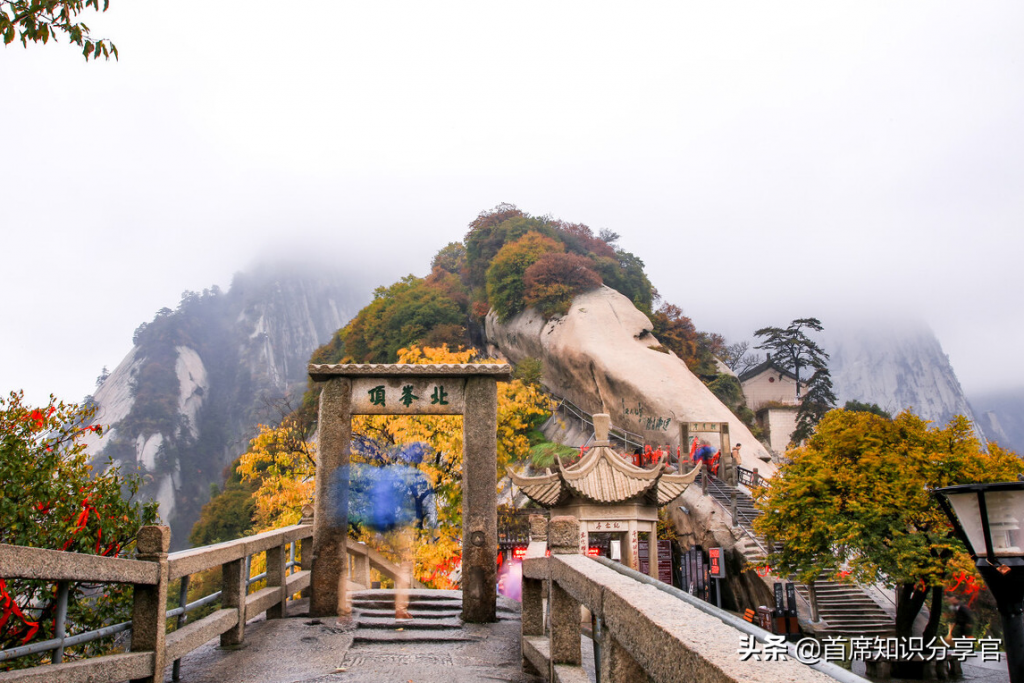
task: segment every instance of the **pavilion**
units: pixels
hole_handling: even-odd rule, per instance
[[[649,574],[658,578],[658,556],[657,531],[658,509],[679,497],[701,470],[700,465],[685,475],[667,473],[667,460],[664,456],[650,469],[639,468],[613,450],[608,439],[610,417],[606,414],[594,414],[593,419],[595,434],[593,445],[577,463],[566,465],[556,456],[557,471],[547,470],[544,475],[524,476],[510,473],[513,482],[532,500],[551,511],[552,515],[573,515],[580,523],[580,551],[585,554],[589,546],[589,535],[593,533],[610,534],[621,542],[622,562],[639,571],[639,534],[648,533]]]

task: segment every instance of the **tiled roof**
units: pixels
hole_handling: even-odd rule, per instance
[[[309,364],[308,372],[313,381],[325,381],[335,377],[374,376],[458,376],[473,376],[484,375],[493,376],[500,380],[507,380],[511,378],[511,366],[504,364],[471,364]]]
[[[599,504],[616,504],[645,496],[661,507],[679,496],[689,483],[695,479],[698,469],[686,475],[676,475],[664,474],[666,462],[664,458],[651,469],[644,469],[633,465],[609,447],[597,446],[590,449],[578,463],[566,467],[558,460],[558,469],[554,474],[549,470],[542,476],[522,476],[511,473],[512,480],[527,496],[544,507],[556,507],[575,497]]]

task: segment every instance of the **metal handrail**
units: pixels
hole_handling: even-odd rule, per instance
[[[627,448],[631,446],[636,446],[641,448],[646,444],[646,440],[643,436],[612,425],[609,430],[609,436],[625,444]],[[576,418],[593,427],[593,419],[591,414],[583,410],[565,398],[552,394],[559,402],[555,409],[558,410],[564,408]]]
[[[737,526],[741,531],[744,534],[757,545],[760,550],[767,556],[770,552],[756,535],[741,522]],[[723,488],[724,484],[713,475],[708,474],[708,488],[714,488],[716,492],[723,494],[731,494],[731,490]],[[732,510],[716,498],[716,496],[711,495],[712,500],[733,518]],[[735,519],[739,520],[741,515],[738,510]],[[698,475],[698,479],[704,476],[706,472],[702,472]],[[748,523],[754,521],[749,518]]]
[[[764,644],[773,634],[727,611],[710,604],[691,595],[680,589],[643,574],[618,562],[602,557],[590,557],[602,565],[634,580],[651,586],[668,594],[742,632],[755,638]],[[795,644],[786,643],[789,656],[843,683],[865,683],[865,679],[828,661],[819,661],[815,663],[804,662],[798,655]]]
[[[36,654],[49,651],[54,653],[51,663],[58,664],[63,661],[65,648],[88,643],[115,635],[119,633],[132,630],[132,620],[68,636],[64,635],[58,622],[58,637],[12,648],[0,650],[0,662],[32,654]],[[222,593],[220,590],[185,605],[165,611],[165,618],[172,618],[191,612],[205,605],[213,603],[220,599]],[[295,559],[295,540],[286,544],[289,548],[289,559],[285,565],[285,573],[300,565]],[[69,589],[58,590],[60,602],[57,607],[58,613],[66,613]],[[256,582],[267,578],[267,571],[256,576],[247,578],[246,583],[247,588]],[[65,585],[69,587],[72,581],[58,581],[58,586]],[[252,557],[247,555],[247,562]]]

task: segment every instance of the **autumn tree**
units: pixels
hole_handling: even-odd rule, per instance
[[[839,410],[827,412],[804,446],[787,452],[789,462],[782,465],[778,474],[755,492],[757,507],[765,514],[754,523],[757,532],[783,545],[768,558],[774,571],[812,586],[817,578],[847,578],[865,584],[880,582],[898,591],[896,626],[898,637],[910,637],[913,621],[929,597],[932,618],[925,636],[935,635],[941,610],[942,587],[959,571],[973,572],[973,565],[929,491],[934,488],[967,483],[1014,480],[1021,468],[1019,457],[994,446],[986,454],[973,437],[970,423],[960,415],[942,428],[930,428],[927,422],[907,411],[892,419],[866,412]]]
[[[255,501],[253,516],[254,528],[258,531],[279,528],[298,523],[301,518],[301,508],[312,501],[316,468],[316,444],[309,440],[295,417],[286,417],[278,427],[259,425],[259,433],[251,440],[247,452],[241,456],[237,470],[243,482],[256,487],[252,496]]]
[[[614,258],[597,254],[593,257],[595,270],[602,278],[604,284],[624,295],[640,310],[646,314],[650,314],[654,303],[658,296],[657,291],[645,273],[643,260],[631,253],[621,249],[615,249]]]
[[[132,553],[138,528],[156,521],[156,502],[142,503],[134,499],[141,480],[111,462],[95,472],[89,462],[82,437],[90,433],[102,434],[104,428],[91,424],[93,410],[51,398],[47,406],[37,408],[25,405],[22,392],[11,392],[7,398],[0,399],[0,543],[106,556],[123,556]],[[53,637],[57,605],[55,588],[51,582],[0,578],[0,650]],[[69,593],[67,613],[68,636],[130,619],[131,585],[106,586],[103,601],[86,595],[86,586],[76,585]],[[66,651],[71,658],[101,652],[105,646],[101,640]],[[30,666],[40,663],[42,655],[19,658],[4,666]]]
[[[64,35],[71,42],[81,47],[86,61],[90,58],[96,59],[102,54],[107,60],[112,55],[118,57],[117,47],[109,40],[92,38],[89,27],[81,19],[80,15],[90,8],[98,12],[106,12],[110,0],[76,0],[0,0],[0,33],[5,45],[10,45],[17,37],[25,48],[30,42],[47,44],[51,38],[55,40]]]
[[[763,360],[761,356],[750,351],[750,344],[746,341],[740,341],[725,346],[724,350],[720,358],[732,371],[738,375],[742,374],[747,370],[759,365]]]
[[[470,287],[483,289],[486,282],[486,273],[496,255],[508,243],[518,240],[529,232],[535,232],[554,239],[556,234],[552,225],[542,218],[533,217],[509,204],[502,204],[489,211],[481,213],[470,225],[464,241],[466,252],[469,282]]]
[[[545,254],[564,251],[564,246],[553,238],[531,231],[514,241],[507,243],[498,251],[486,272],[486,286],[488,300],[501,321],[506,321],[522,311],[526,305],[524,298],[526,286],[524,279],[527,269],[535,263]]]
[[[446,573],[458,559],[461,548],[458,539],[461,527],[462,487],[462,417],[457,415],[423,416],[398,415],[352,417],[353,440],[357,447],[352,455],[353,468],[368,465],[397,465],[414,468],[420,472],[436,504],[436,527],[421,529],[416,552],[416,578],[434,587],[451,588]],[[294,421],[286,420],[279,428],[263,427],[242,459],[239,470],[245,480],[256,484],[255,529],[260,530],[296,523],[301,515],[301,507],[312,500],[315,476],[315,446]],[[509,462],[528,459],[530,450],[529,432],[550,415],[549,401],[537,385],[516,379],[498,384],[497,447],[498,478],[502,478]],[[446,348],[415,347],[399,350],[398,363],[448,363],[495,362],[491,360],[474,361],[476,350],[452,351]],[[361,528],[359,540],[377,544],[373,529]],[[404,456],[417,443],[423,448],[418,458]],[[373,477],[362,471],[362,487],[373,485]],[[387,543],[375,547],[388,553]]]
[[[691,320],[678,306],[665,302],[650,317],[653,327],[652,332],[659,342],[676,354],[695,375],[714,378],[717,374],[713,356]]]
[[[571,223],[559,220],[552,222],[558,237],[565,245],[568,251],[593,259],[601,257],[616,259],[616,252],[613,246],[603,239],[594,235],[589,227],[581,223]]]
[[[573,253],[556,253],[546,253],[526,269],[523,276],[524,290],[523,301],[526,306],[536,308],[546,319],[567,314],[573,300],[578,294],[600,287],[602,283],[600,276],[593,270],[588,259]]]
[[[439,277],[429,281],[409,275],[388,287],[380,287],[375,290],[373,301],[359,312],[356,317],[337,333],[334,340],[315,354],[312,362],[337,362],[343,359],[356,362],[394,363],[400,349],[427,340],[441,326],[445,326],[447,338],[440,341],[447,343],[468,345],[465,326],[467,316],[466,299],[460,304],[446,289],[447,279]]]

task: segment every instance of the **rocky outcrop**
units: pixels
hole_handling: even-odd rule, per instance
[[[222,484],[224,467],[245,451],[258,423],[281,419],[270,406],[292,396],[296,405],[306,385],[306,368],[310,355],[359,310],[369,295],[337,271],[261,267],[236,276],[228,293],[212,289],[201,293],[186,293],[176,311],[166,309],[136,331],[134,348],[100,386],[91,400],[97,407],[96,423],[110,426],[102,439],[89,435],[86,448],[97,459],[108,457],[141,471],[145,482],[142,495],[160,502],[160,518],[171,525],[174,548],[185,547],[191,527],[209,496],[210,484]]]
[[[543,362],[543,382],[552,393],[570,400],[588,413],[610,413],[614,426],[641,434],[649,443],[679,445],[681,422],[728,422],[732,444],[741,443],[741,464],[749,468],[758,467],[766,477],[774,472],[772,464],[762,462],[770,456],[741,421],[672,353],[663,348],[651,332],[652,324],[627,298],[611,288],[603,287],[577,296],[567,315],[548,321],[530,308],[506,323],[500,323],[492,311],[486,319],[486,339],[502,354],[515,363],[531,356]]]
[[[979,411],[980,415],[979,419],[986,437],[992,441],[996,441],[1001,447],[1010,449],[1018,453],[1024,453],[1024,390],[1004,390],[972,395],[970,399],[971,405]]]
[[[875,319],[868,323],[845,322],[829,323],[823,335],[823,345],[830,354],[829,366],[839,406],[850,400],[877,404],[894,415],[908,408],[921,417],[942,426],[956,415],[964,415],[974,423],[978,438],[984,443],[984,436],[977,426],[974,414],[949,361],[934,333],[922,322],[905,319]]]

